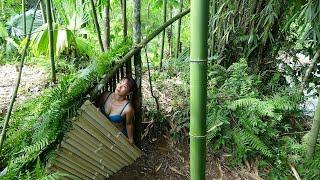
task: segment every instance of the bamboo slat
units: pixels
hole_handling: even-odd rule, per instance
[[[78,162],[74,161],[69,161],[71,160],[61,157],[63,156],[58,155],[56,158],[57,161],[60,165],[61,163],[68,167],[73,169],[74,170],[79,174],[77,175],[81,175],[81,177],[87,177],[84,179],[97,179],[96,176],[79,165]]]
[[[105,129],[104,129],[96,123],[94,123],[95,121],[86,113],[84,112],[80,115],[86,118],[90,124],[94,126],[95,127],[91,129],[92,131],[89,133],[95,133],[94,131],[98,132],[95,134],[100,137],[102,138],[100,139],[106,138],[110,138],[108,139],[112,142],[108,145],[107,145],[108,147],[115,150],[114,152],[124,157],[125,161],[126,159],[128,163],[132,163],[133,159],[134,161],[134,157],[130,152],[129,154],[124,151],[130,148],[128,145],[127,147],[120,143],[119,144],[118,138],[114,137],[112,137],[112,134]],[[94,128],[95,128],[97,129],[95,130]],[[121,150],[122,149],[124,150]]]
[[[60,147],[56,152],[56,156],[51,159],[48,164],[48,168],[50,172],[54,172],[58,171],[67,173],[80,179],[94,179],[101,180],[107,178],[122,168],[134,162],[143,153],[134,145],[130,144],[127,138],[99,111],[95,107],[91,102],[86,101],[79,111],[80,115],[72,120],[72,128],[64,137],[60,145]],[[111,83],[112,86],[116,81],[120,79],[121,71],[119,70],[116,76]],[[71,179],[68,177],[64,177],[64,179]]]
[[[116,166],[112,163],[115,163],[109,158],[105,156],[101,156],[103,155],[97,151],[99,148],[100,147],[95,147],[91,145],[87,148],[90,150],[97,156],[103,160],[102,164],[107,167],[107,170],[108,168],[111,172],[115,173],[117,170]],[[81,139],[81,137],[79,138],[76,134],[72,134],[73,136],[77,136],[77,139]],[[85,143],[89,145],[86,141],[84,144],[85,144]]]
[[[72,154],[74,153],[69,153],[65,151],[62,153],[60,153],[57,155],[62,157],[60,158],[64,158],[70,161],[72,161],[76,163],[87,171],[89,171],[89,172],[92,176],[96,176],[100,177],[105,176],[94,169],[93,169],[91,165],[84,160],[83,159],[78,157],[74,155]]]
[[[72,145],[66,142],[62,142],[61,144],[63,147],[63,151],[66,150],[75,154],[80,157],[87,162],[87,164],[91,166],[94,169],[105,176],[109,175],[105,172],[104,173],[104,168],[103,170],[99,164],[101,162],[97,162],[93,159],[89,157],[84,153]]]
[[[141,150],[139,149],[134,145],[130,145],[130,144],[127,138],[122,133],[118,133],[120,132],[101,112],[96,109],[94,105],[89,101],[86,101],[81,107],[81,109],[95,120],[100,126],[101,127],[110,132],[113,136],[117,137],[123,146],[122,146],[124,149],[127,148],[136,156],[140,156],[141,154]],[[105,128],[108,127],[107,129]]]
[[[115,153],[111,151],[107,148],[104,148],[103,143],[102,145],[100,141],[99,143],[98,140],[96,144],[92,144],[91,142],[85,142],[90,145],[91,150],[93,150],[95,154],[103,159],[107,162],[110,163],[110,169],[114,171],[118,171],[116,169],[120,167],[120,168],[124,166],[127,163],[124,163],[120,164],[119,161],[117,161],[118,158],[122,158],[120,157],[115,157],[113,154]],[[76,131],[74,135],[77,136],[78,136],[79,139],[84,136],[81,135],[80,137],[80,132],[78,131]],[[107,152],[108,150],[108,154]],[[109,164],[108,165],[109,167]]]
[[[65,141],[73,145],[78,148],[78,149],[86,154],[90,158],[94,160],[100,165],[100,169],[108,173],[109,174],[113,174],[111,173],[113,172],[104,165],[109,163],[106,161],[96,154],[95,154],[93,149],[92,149],[80,139],[80,140],[73,136],[74,135],[68,134],[68,137],[71,137]]]
[[[112,149],[110,149],[103,144],[103,143],[96,139],[97,138],[92,136],[92,137],[89,136],[87,137],[90,142],[86,142],[89,143],[90,143],[93,147],[95,142],[97,147],[98,146],[99,146],[97,152],[101,153],[105,156],[108,156],[114,163],[117,168],[121,168],[126,164],[124,160],[118,159],[118,158],[114,153]],[[81,127],[80,127],[76,124],[74,124],[74,128],[76,129],[79,136],[84,137],[85,135],[85,134]],[[101,143],[98,145],[96,144]]]

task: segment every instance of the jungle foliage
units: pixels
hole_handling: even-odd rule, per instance
[[[302,179],[317,179],[320,175],[320,153],[316,153],[311,161],[306,159],[307,144],[311,124],[310,117],[306,116],[302,104],[307,96],[299,92],[302,77],[308,67],[298,61],[297,54],[301,53],[312,58],[320,47],[320,0],[241,0],[237,1],[225,0],[210,1],[209,39],[207,141],[207,145],[214,156],[222,157],[231,165],[235,167],[250,165],[258,167],[260,177],[271,179],[292,178],[291,167],[295,167]],[[0,169],[8,168],[5,178],[18,179],[47,179],[68,175],[60,173],[55,173],[47,176],[44,166],[48,159],[54,155],[53,151],[70,125],[70,120],[76,113],[77,109],[86,98],[87,90],[93,87],[101,76],[109,71],[117,58],[129,50],[132,43],[122,38],[121,1],[111,1],[110,23],[111,29],[111,50],[104,53],[100,52],[91,13],[90,2],[73,0],[53,0],[54,40],[55,54],[57,58],[58,84],[47,88],[39,98],[29,100],[15,110],[11,118],[6,140],[0,156]],[[173,108],[169,110],[160,105],[161,116],[148,106],[147,116],[157,120],[161,117],[161,123],[168,124],[171,138],[175,143],[187,141],[189,126],[189,70],[188,66],[189,52],[189,16],[182,21],[180,48],[184,51],[176,58],[170,58],[173,50],[169,48],[170,40],[177,47],[175,31],[167,27],[162,73],[157,71],[160,61],[160,35],[149,43],[147,51],[151,60],[152,81],[155,87],[164,91],[170,91],[172,98],[170,102]],[[21,8],[15,5],[15,0],[0,1],[0,63],[7,63],[19,56],[26,40],[21,37],[22,27]],[[36,19],[37,25],[33,30],[31,46],[28,62],[32,64],[45,64],[48,68],[48,35],[47,24],[43,22],[39,9]],[[141,1],[142,36],[144,37],[162,24],[163,0]],[[304,89],[315,92],[309,96],[316,97],[318,87],[317,66],[315,65]],[[128,37],[132,37],[132,21],[133,11],[132,4],[127,1]],[[99,23],[103,24],[103,10],[107,1],[96,1],[97,12]],[[173,14],[179,10],[179,2],[175,0],[167,0],[167,6],[172,8]],[[285,63],[277,57],[283,52],[292,57],[292,65]],[[175,86],[171,89],[162,84],[172,78]],[[27,9],[31,8],[36,2],[28,0]],[[314,151],[320,152],[319,137]],[[184,7],[189,7],[189,1],[184,1]],[[285,81],[288,76],[292,77],[292,82]],[[171,112],[170,118],[161,115]],[[3,120],[0,116],[1,125]]]

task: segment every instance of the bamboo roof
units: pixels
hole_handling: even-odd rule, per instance
[[[72,120],[72,128],[64,137],[59,147],[56,151],[56,155],[49,160],[48,167],[49,171],[67,173],[73,176],[73,179],[104,179],[109,177],[124,167],[133,163],[143,152],[134,145],[130,144],[127,138],[89,101],[86,101],[81,107],[79,111],[79,115]],[[66,177],[64,178],[68,179],[70,178]]]

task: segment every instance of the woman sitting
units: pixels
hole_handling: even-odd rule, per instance
[[[104,92],[99,99],[97,104],[103,114],[119,129],[122,133],[128,137],[130,143],[134,143],[133,136],[133,127],[134,109],[132,104],[127,100],[127,96],[132,95],[136,88],[136,84],[133,78],[129,77],[125,77],[118,83],[114,92]]]

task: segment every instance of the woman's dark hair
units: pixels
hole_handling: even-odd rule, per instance
[[[130,87],[130,92],[132,92],[132,93],[129,98],[134,110],[138,107],[138,93],[137,88],[138,90],[136,82],[131,76],[126,76],[128,77],[124,77],[123,80],[125,80],[126,79],[128,83],[129,89]]]
[[[133,92],[133,95],[137,89],[137,85],[135,81],[132,77],[128,76],[126,77],[124,77],[123,80],[127,80],[129,88],[130,88],[130,92]]]

